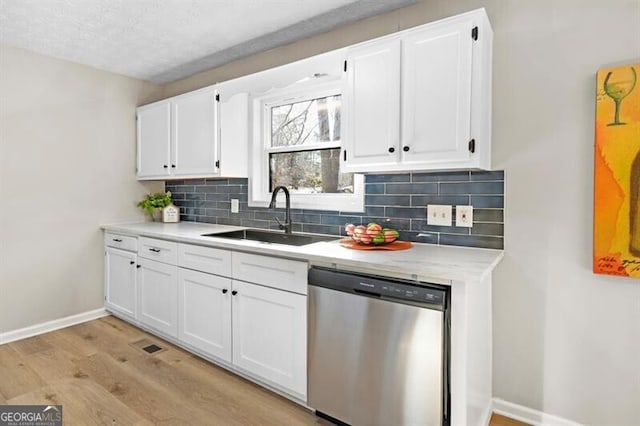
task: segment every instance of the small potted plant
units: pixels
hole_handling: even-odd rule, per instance
[[[171,192],[167,191],[166,193],[162,193],[149,194],[142,200],[138,202],[137,206],[142,209],[150,215],[154,221],[162,221],[162,209],[169,206],[173,205],[171,196]]]

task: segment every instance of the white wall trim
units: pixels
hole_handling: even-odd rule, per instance
[[[485,426],[490,426],[490,423],[493,412],[493,400],[491,399],[488,405],[485,409],[481,417],[481,421],[478,425]]]
[[[77,314],[54,320],[3,333],[0,334],[0,344],[4,344],[34,336],[70,326],[103,317],[110,314],[103,308],[98,309]]]
[[[584,426],[579,423],[563,418],[513,403],[497,398],[493,398],[493,412],[497,414],[530,424],[536,426]]]

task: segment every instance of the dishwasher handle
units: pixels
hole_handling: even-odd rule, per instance
[[[353,291],[357,294],[364,295],[372,297],[380,298],[383,296],[379,293],[373,292],[365,290],[354,288]]]

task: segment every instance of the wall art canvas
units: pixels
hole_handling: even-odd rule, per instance
[[[595,273],[640,278],[640,63],[632,64],[599,70],[597,74],[595,141],[594,200],[594,260],[593,269]]]

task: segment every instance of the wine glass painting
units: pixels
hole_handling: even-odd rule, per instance
[[[596,273],[640,278],[640,86],[637,81],[640,70],[640,63],[599,70],[596,77],[595,161],[594,168],[594,244],[593,271]]]
[[[629,66],[618,70],[612,71],[607,72],[603,85],[604,93],[614,101],[615,105],[614,120],[607,126],[622,125],[627,124],[620,121],[620,109],[623,99],[629,95],[634,89],[637,82],[637,74],[634,66]]]

